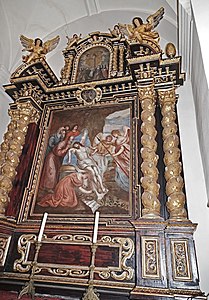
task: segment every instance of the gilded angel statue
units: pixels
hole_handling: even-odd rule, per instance
[[[154,42],[158,43],[159,41],[159,36],[158,32],[154,31],[153,29],[158,25],[160,21],[163,17],[164,12],[164,8],[162,6],[161,8],[157,10],[154,14],[151,15],[146,19],[147,23],[143,23],[143,21],[140,17],[136,17],[132,20],[132,24],[118,24],[119,27],[121,32],[122,32],[127,36],[130,41],[133,41],[141,43],[142,41],[146,39],[150,39],[154,40]]]
[[[49,52],[55,49],[58,44],[60,40],[60,38],[61,37],[57,36],[54,38],[43,43],[43,41],[39,38],[33,39],[35,40],[26,37],[23,35],[21,35],[20,38],[21,43],[24,48],[22,51],[27,51],[31,53],[22,57],[22,58],[25,63],[29,64],[40,58],[45,58],[45,55]]]

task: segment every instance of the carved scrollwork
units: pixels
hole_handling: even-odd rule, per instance
[[[142,145],[141,154],[143,160],[141,168],[143,175],[141,179],[141,183],[144,190],[142,197],[143,210],[142,211],[142,217],[155,218],[160,216],[160,203],[158,199],[159,189],[159,184],[157,183],[158,175],[157,163],[158,161],[158,155],[156,154],[157,144],[155,140],[157,133],[155,126],[155,115],[154,117],[155,109],[155,94],[153,84],[148,86],[139,86],[138,89],[139,99],[141,104],[142,110],[141,115],[142,123],[141,128],[142,134],[141,141]]]
[[[7,254],[9,246],[9,245],[11,238],[10,236],[0,236],[0,266],[4,266],[5,261]]]
[[[21,256],[19,259],[15,260],[13,268],[15,271],[24,272],[28,272],[31,268],[32,267],[31,262],[28,261],[27,258],[30,248],[31,243],[35,243],[33,242],[36,241],[36,235],[32,234],[25,234],[20,237],[18,241],[18,247],[17,249],[19,254],[20,252]],[[38,270],[38,269],[39,268],[35,269]]]
[[[185,195],[183,192],[184,181],[181,175],[182,168],[180,160],[179,138],[177,134],[177,124],[175,123],[176,119],[175,105],[176,101],[175,89],[174,88],[167,90],[158,90],[159,100],[161,105],[161,109],[163,117],[162,119],[163,131],[163,146],[165,155],[164,156],[165,167],[166,189],[166,193],[168,197],[167,206],[171,219],[187,219],[187,214],[185,208]]]
[[[113,248],[117,247],[119,252],[118,261],[118,266],[109,266],[100,268],[100,267],[95,266],[95,273],[97,273],[100,278],[106,280],[110,278],[119,281],[128,280],[132,280],[134,273],[134,269],[128,266],[128,260],[131,259],[134,253],[134,242],[129,238],[119,237],[103,236],[98,242],[98,247],[103,246],[113,247]],[[87,278],[89,275],[89,267],[85,266],[77,265],[79,266],[71,265],[64,265],[53,263],[47,264],[38,262],[36,268],[36,274],[40,273],[43,268],[49,273],[55,276],[79,278]],[[23,235],[19,238],[18,245],[18,251],[22,256],[16,260],[13,267],[15,271],[24,273],[29,271],[31,267],[31,263],[28,259],[28,254],[30,250],[30,246],[36,239],[36,235],[29,234],[27,235]],[[42,243],[49,243],[54,245],[59,244],[63,244],[67,245],[71,244],[83,246],[91,245],[92,241],[90,236],[82,235],[66,235],[57,235],[51,238],[45,237]]]
[[[153,237],[149,238],[142,237],[142,273],[144,278],[150,277],[151,278],[159,278],[160,271],[159,268],[159,258],[158,239]]]
[[[189,260],[188,255],[188,242],[186,241],[176,241],[172,240],[171,242],[173,255],[173,268],[174,280],[191,280],[191,276]]]

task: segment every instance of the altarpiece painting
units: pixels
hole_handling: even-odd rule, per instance
[[[132,136],[131,132],[132,114],[130,104],[116,105],[110,105],[98,106],[93,108],[73,109],[62,111],[52,111],[49,118],[48,137],[45,141],[46,146],[43,155],[44,156],[41,174],[34,205],[34,213],[42,213],[46,210],[51,214],[60,214],[81,215],[85,216],[99,209],[103,214],[110,215],[114,215],[121,214],[125,216],[130,215],[132,203],[132,198],[130,194],[131,180],[130,176],[131,172],[131,146]]]

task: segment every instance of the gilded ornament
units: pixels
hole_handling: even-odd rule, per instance
[[[151,112],[153,111],[147,109],[147,110],[142,111],[141,116],[141,120],[146,124],[149,122],[150,123],[154,126],[155,124],[155,119],[154,112]],[[142,124],[143,128],[144,126],[147,127],[145,126],[147,125]]]
[[[142,43],[145,41],[149,40],[157,44],[159,43],[159,35],[156,31],[152,30],[158,25],[160,21],[163,17],[164,12],[164,8],[162,7],[156,11],[153,15],[150,15],[147,19],[147,23],[143,23],[142,19],[140,17],[136,17],[132,20],[132,24],[119,24],[118,23],[120,32],[121,32],[128,37],[128,39],[132,42]]]
[[[170,195],[174,193],[179,192],[181,191],[184,185],[183,179],[182,177],[178,175],[178,176],[173,177],[171,178],[167,181],[166,190],[167,195]]]
[[[172,122],[170,124],[165,126],[163,130],[163,138],[165,139],[169,136],[175,134],[176,134],[177,130],[177,124],[176,124]]]
[[[175,134],[171,135],[169,135],[164,145],[164,150],[166,151],[174,147],[176,147],[174,148],[178,147],[179,143],[179,137]]]
[[[166,45],[165,52],[167,57],[170,58],[174,58],[176,54],[176,48],[174,44],[170,42]]]
[[[159,99],[161,106],[161,111],[163,116],[162,120],[163,132],[163,148],[165,153],[164,156],[165,169],[166,187],[166,193],[168,197],[167,206],[168,210],[170,214],[170,219],[181,220],[187,218],[187,214],[185,208],[185,196],[182,190],[183,190],[184,182],[181,176],[182,167],[180,161],[181,152],[179,148],[179,137],[177,136],[177,132],[178,128],[176,122],[175,102],[176,102],[175,88],[172,88],[168,90],[158,90]]]
[[[159,172],[157,169],[158,168],[155,168],[156,165],[152,162],[148,161],[144,161],[141,165],[141,169],[144,175],[146,176],[150,176],[156,179],[157,181]]]
[[[28,38],[23,35],[21,35],[20,38],[21,43],[24,48],[22,51],[27,51],[31,53],[27,55],[22,57],[24,63],[29,64],[41,59],[41,58],[45,58],[45,55],[56,48],[59,42],[60,38],[61,37],[57,36],[54,38],[43,43],[43,42],[40,38],[36,38],[35,40]]]
[[[165,169],[165,176],[167,182],[170,178],[178,176],[180,173],[181,175],[182,169],[182,164],[179,162],[177,161],[173,163],[166,166]]]
[[[6,191],[6,192],[10,191],[10,190],[12,187],[12,183],[11,179],[5,176],[1,175],[0,176],[0,190]]]
[[[147,135],[143,134],[145,135],[142,135],[141,140],[141,144],[142,142],[143,146],[148,148],[154,151],[158,150],[157,149],[157,142],[155,140],[155,136],[153,137],[146,134]]]
[[[155,195],[157,195],[159,192],[160,187],[159,184],[156,183],[156,178],[154,177],[148,176],[144,176],[146,177],[141,178],[141,182],[142,186],[145,190],[147,190]]]
[[[9,162],[6,162],[2,167],[2,174],[10,178],[11,179],[13,179],[16,174],[17,173],[12,165],[11,166]]]
[[[148,217],[149,216],[154,218],[159,215],[160,208],[160,204],[158,199],[155,195],[150,192],[145,191],[142,195],[142,202],[144,206],[143,210],[143,214]]]
[[[156,154],[150,149],[146,148],[142,148],[141,151],[141,155],[143,160],[146,161],[153,163],[152,162],[154,163],[155,166],[157,163],[159,158],[157,154]]]
[[[157,134],[155,127],[155,103],[156,101],[154,87],[152,84],[148,86],[138,86],[138,90],[139,100],[142,108],[141,117],[142,122],[141,129],[142,134],[141,138],[142,148],[141,153],[143,161],[141,165],[141,169],[143,176],[141,179],[141,184],[143,188],[142,201],[143,207],[142,212],[142,216],[146,218],[155,218],[160,216],[160,203],[157,198],[159,194],[159,184],[157,183],[158,177],[158,172],[157,167],[158,157],[155,153],[157,149],[157,143],[155,139]]]
[[[169,164],[177,162],[180,158],[180,149],[176,148],[178,147],[168,148],[167,146],[167,144],[164,150],[165,150],[164,159],[164,161],[167,167],[168,163]]]
[[[143,134],[151,136],[155,138],[157,134],[157,130],[153,127],[153,124],[148,124],[147,122],[146,126],[145,126],[144,122],[141,127],[141,130]]]

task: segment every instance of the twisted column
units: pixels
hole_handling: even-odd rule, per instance
[[[187,214],[185,208],[185,195],[183,192],[184,181],[181,175],[182,170],[182,166],[180,160],[179,138],[177,134],[178,128],[176,122],[176,113],[175,108],[176,100],[175,89],[174,87],[168,90],[158,90],[159,101],[160,101],[162,115],[163,137],[164,160],[165,166],[166,192],[167,196],[168,196],[167,207],[170,215],[170,219],[179,220],[187,218]]]
[[[8,195],[12,188],[12,181],[14,180],[16,173],[16,168],[19,164],[19,160],[25,140],[26,135],[29,123],[37,122],[39,118],[39,114],[29,101],[24,103],[17,103],[17,109],[13,110],[9,110],[9,114],[11,118],[11,122],[8,126],[8,130],[5,134],[3,143],[1,144],[0,161],[0,215],[4,215],[7,206],[9,201],[9,197]]]
[[[153,218],[160,217],[160,203],[158,199],[160,185],[157,183],[158,177],[158,170],[157,168],[158,156],[156,153],[157,147],[157,143],[155,140],[157,133],[155,126],[155,101],[156,103],[154,87],[152,83],[151,85],[138,87],[139,100],[140,100],[142,109],[141,116],[142,123],[141,128],[142,135],[141,140],[142,145],[141,154],[143,161],[141,165],[141,169],[143,176],[141,179],[141,184],[143,188],[142,201],[143,207],[142,212],[142,216],[146,218]]]

